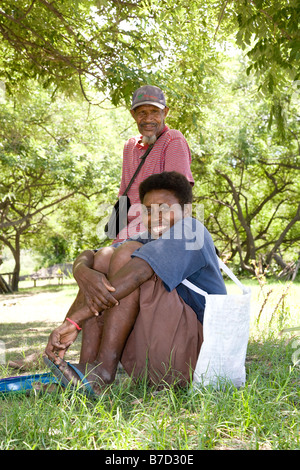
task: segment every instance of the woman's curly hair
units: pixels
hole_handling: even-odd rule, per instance
[[[192,203],[193,197],[192,188],[190,183],[185,176],[175,171],[167,172],[166,171],[161,173],[152,175],[147,178],[141,183],[139,187],[139,193],[141,203],[147,193],[151,191],[164,189],[172,192],[178,200],[181,206],[185,204]]]

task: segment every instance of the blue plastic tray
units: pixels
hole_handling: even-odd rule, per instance
[[[37,382],[45,384],[58,383],[58,381],[51,372],[49,373],[38,374],[23,376],[19,376],[0,379],[0,392],[8,393],[9,392],[22,392],[28,390],[32,390],[32,385]]]

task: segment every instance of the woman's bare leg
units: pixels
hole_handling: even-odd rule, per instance
[[[106,384],[112,383],[114,380],[118,364],[128,337],[133,327],[139,311],[139,289],[136,290],[124,298],[120,300],[119,305],[107,310],[102,313],[102,321],[97,324],[94,318],[85,322],[85,331],[83,331],[83,337],[80,364],[75,366],[83,373],[88,375],[88,379],[92,382],[99,381]],[[131,254],[142,245],[137,242],[130,242],[117,248],[111,256],[107,275],[109,279],[114,274],[131,259]],[[71,379],[74,375],[73,371],[64,366],[64,373]],[[90,360],[95,357],[94,361]]]
[[[82,339],[80,357],[80,363],[93,363],[96,359],[102,336],[103,322],[100,317],[92,317],[84,322],[82,329]],[[115,249],[114,247],[104,247],[95,254],[94,259],[93,269],[107,275],[109,269],[110,261]],[[78,307],[86,309],[83,293],[79,290],[77,297],[70,310]]]
[[[128,337],[133,327],[139,311],[139,288],[127,296],[120,300],[118,305],[104,312],[104,321],[103,332],[99,349],[95,363],[98,363],[97,371],[102,379],[107,383],[112,383],[114,380],[118,364]],[[131,254],[142,245],[137,242],[129,242],[131,243],[117,249],[111,259],[108,275],[108,280],[112,276],[131,259]]]

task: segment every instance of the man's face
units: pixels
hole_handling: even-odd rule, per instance
[[[139,131],[143,136],[150,137],[159,135],[163,129],[165,124],[164,122],[169,110],[166,106],[163,110],[155,106],[151,105],[142,105],[130,111],[137,124]]]
[[[174,224],[185,216],[189,214],[189,204],[184,209],[181,207],[177,198],[172,191],[161,189],[163,190],[153,190],[145,194],[143,201],[143,205],[142,218],[144,226],[146,227],[151,234],[152,238],[158,238],[165,232],[171,228]]]

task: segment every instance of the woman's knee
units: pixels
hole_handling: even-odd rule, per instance
[[[111,258],[115,250],[115,248],[111,246],[107,246],[109,247],[104,247],[95,253],[94,260],[93,269],[104,273],[108,271]]]
[[[123,243],[123,244],[116,248],[111,259],[111,264],[112,262],[114,266],[115,265],[117,264],[119,268],[125,264],[131,259],[131,255],[138,249],[143,245],[139,242],[133,241],[128,241]]]

